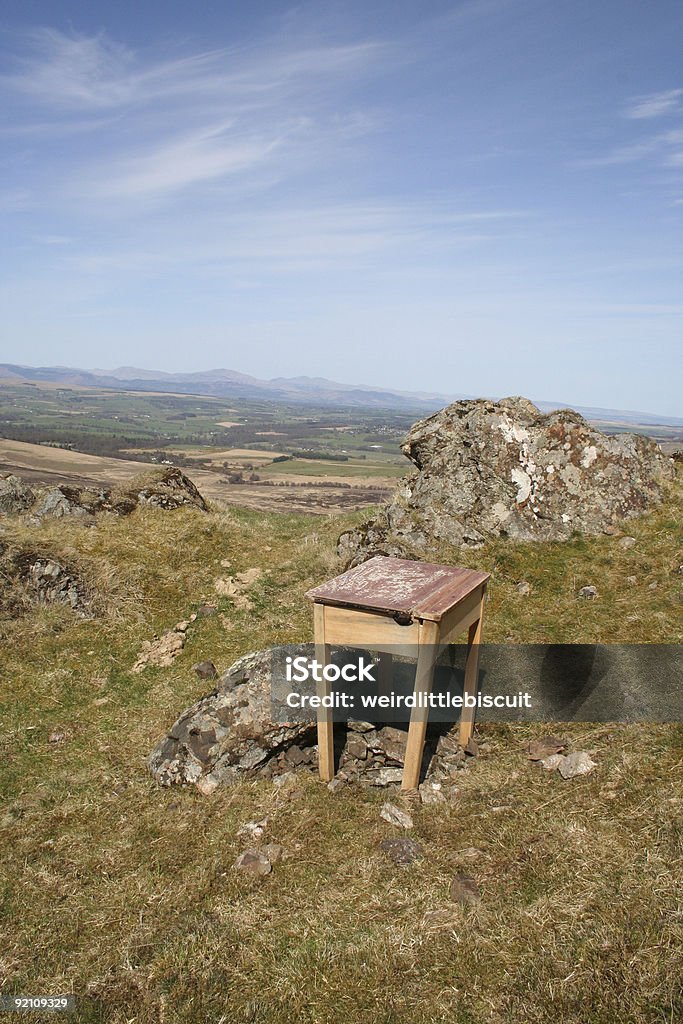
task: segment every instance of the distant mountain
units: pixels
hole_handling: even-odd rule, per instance
[[[49,382],[71,386],[83,386],[132,391],[174,392],[218,397],[230,400],[278,401],[284,404],[391,410],[424,414],[435,411],[456,400],[473,395],[420,392],[407,392],[364,385],[349,385],[318,377],[281,377],[265,380],[225,368],[191,373],[172,373],[126,366],[111,370],[97,369],[88,370],[60,366],[46,367],[33,367],[14,364],[0,364],[0,379],[33,382]],[[589,420],[611,424],[683,427],[683,418],[660,416],[652,413],[572,406]],[[567,403],[538,401],[537,406],[544,411],[565,407]]]
[[[138,390],[206,395],[234,400],[275,401],[290,404],[386,409],[423,412],[434,411],[455,400],[455,396],[404,392],[361,385],[347,385],[321,378],[301,377],[263,380],[228,369],[220,369],[191,373],[171,373],[138,369],[133,367],[121,367],[114,370],[88,370],[64,367],[33,367],[11,364],[0,364],[0,379],[57,383],[66,386],[87,386],[134,391]]]

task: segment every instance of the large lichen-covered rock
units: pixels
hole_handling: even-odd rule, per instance
[[[597,534],[617,523],[641,514],[662,497],[662,483],[673,476],[673,464],[653,441],[633,433],[609,437],[589,425],[577,412],[566,409],[544,415],[526,398],[514,397],[495,402],[488,400],[459,401],[414,425],[400,447],[416,468],[401,481],[391,502],[370,522],[340,536],[338,551],[347,565],[355,565],[376,554],[420,557],[440,543],[458,546],[479,546],[488,538],[504,536],[521,541],[567,540],[574,532]]]
[[[256,769],[276,753],[311,732],[311,721],[278,722],[277,695],[273,693],[272,672],[274,649],[247,655],[238,660],[220,679],[215,689],[183,713],[150,755],[149,766],[152,773],[161,784],[210,782],[223,783],[234,781],[239,775]]]

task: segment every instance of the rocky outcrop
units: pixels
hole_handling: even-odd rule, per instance
[[[276,723],[277,709],[273,708],[271,678],[272,653],[263,651],[240,658],[220,679],[215,689],[187,710],[175,723],[167,736],[153,751],[149,760],[150,770],[163,786],[181,782],[197,783],[201,780],[221,783],[233,781],[240,775],[261,766],[278,751],[311,733],[311,722]]]
[[[68,517],[88,525],[94,524],[96,513],[107,512],[126,516],[138,508],[147,506],[167,510],[187,506],[206,511],[208,507],[205,500],[193,482],[179,468],[170,466],[154,468],[134,477],[124,485],[115,489],[82,488],[61,484],[40,491],[37,495],[15,475],[0,479],[0,513],[11,514],[29,513],[36,520]]]
[[[69,569],[60,563],[49,559],[37,559],[29,568],[29,578],[35,593],[35,603],[41,605],[56,603],[65,605],[84,618],[91,618],[92,614],[89,599],[84,586]]]
[[[217,785],[230,783],[245,775],[280,776],[294,770],[317,771],[316,727],[311,719],[292,721],[284,699],[290,688],[283,681],[281,669],[286,656],[311,658],[315,649],[311,643],[262,651],[242,657],[222,676],[215,689],[183,713],[150,755],[148,767],[161,785],[180,783],[197,784],[202,792],[211,792]],[[400,784],[407,737],[407,724],[403,728],[366,722],[351,721],[338,727],[338,785],[353,781],[380,787]],[[425,749],[425,760],[430,787],[446,783],[465,765],[468,756],[459,746],[455,732],[441,726],[430,729]]]
[[[91,519],[94,512],[104,506],[104,491],[99,502],[86,501],[87,489],[81,489],[63,485],[50,488],[42,494],[33,510],[33,515],[40,519],[45,517],[56,518],[72,517],[84,520]]]
[[[495,402],[486,400],[459,401],[414,425],[400,447],[415,468],[400,484],[391,502],[370,522],[340,536],[338,551],[347,566],[355,565],[376,554],[422,558],[437,544],[478,547],[489,538],[502,536],[521,541],[555,541],[568,539],[575,531],[593,535],[644,512],[662,497],[662,483],[673,476],[673,464],[651,440],[635,434],[604,435],[572,410],[560,410],[544,415],[527,399],[516,397]]]
[[[35,500],[35,493],[20,478],[14,475],[10,475],[0,478],[0,513],[7,514],[13,514],[25,512],[32,506]]]
[[[186,506],[193,506],[205,511],[209,509],[203,497],[192,481],[178,467],[159,467],[135,477],[127,483],[125,490],[116,496],[120,498],[127,495],[134,500],[137,506],[148,506],[168,510]]]
[[[60,604],[69,608],[82,618],[91,618],[93,614],[91,599],[87,588],[75,570],[62,562],[39,552],[23,549],[13,550],[0,548],[0,612],[16,617],[37,606]]]

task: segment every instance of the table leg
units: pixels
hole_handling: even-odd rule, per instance
[[[428,708],[415,707],[412,711],[410,720],[402,781],[402,790],[416,789],[419,783],[420,772],[423,756],[425,736],[428,722]],[[431,693],[431,689],[435,663],[438,655],[439,625],[433,622],[426,621],[421,624],[419,636],[418,656],[414,691],[415,695]]]
[[[332,709],[320,707],[317,711],[317,728],[319,771],[320,779],[329,782],[334,776],[334,757],[333,714]],[[314,626],[315,658],[318,663],[323,666],[328,664],[330,660],[330,646],[325,643],[324,605],[314,603]],[[329,695],[330,691],[329,683],[323,680],[316,685],[317,694],[321,697]]]
[[[484,604],[484,593],[482,593],[479,618],[469,627],[468,636],[468,650],[464,675],[463,696],[468,695],[476,697],[478,690],[478,671],[480,648],[483,624]],[[463,707],[460,718],[459,741],[461,746],[465,747],[473,732],[476,712],[476,707]]]

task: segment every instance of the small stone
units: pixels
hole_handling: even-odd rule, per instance
[[[597,598],[598,594],[597,588],[592,585],[582,587],[579,591],[579,597],[590,600]]]
[[[188,628],[190,624],[190,620],[182,620],[173,627],[175,632],[185,632]]]
[[[361,734],[351,734],[348,739],[346,745],[346,751],[349,756],[358,760],[365,760],[367,756],[367,743]]]
[[[472,757],[477,757],[479,753],[479,747],[477,743],[473,737],[469,737],[469,738],[464,748],[464,753]]]
[[[379,816],[391,824],[406,829],[412,829],[414,825],[413,819],[409,814],[390,802],[386,802],[382,807]]]
[[[380,843],[380,847],[390,858],[394,863],[400,866],[407,866],[423,854],[423,849],[420,844],[413,840],[407,837],[405,838],[389,838],[384,840]]]
[[[618,543],[619,547],[625,550],[629,550],[635,546],[637,542],[635,538],[630,536],[624,536],[619,539]]]
[[[291,764],[295,766],[302,764],[306,759],[304,754],[300,747],[296,745],[292,745],[286,752],[286,760]]]
[[[650,583],[648,587],[648,589],[652,591],[657,589],[658,587],[658,581],[653,581],[655,582]]]
[[[367,773],[371,785],[375,786],[382,787],[402,782],[403,772],[402,768],[384,767],[377,770]]]
[[[54,744],[58,744],[64,742],[68,737],[67,732],[59,729],[54,729],[49,733],[48,738],[48,743]]]
[[[584,751],[579,751],[568,755],[558,764],[558,769],[562,778],[567,780],[582,775],[591,773],[597,766],[588,753]]]
[[[282,789],[295,782],[296,778],[294,773],[292,771],[288,771],[273,778],[273,786],[278,789]]]
[[[567,744],[564,741],[552,735],[545,735],[539,739],[530,741],[527,748],[529,759],[533,761],[542,761],[547,758],[564,750]]]
[[[266,854],[258,850],[252,849],[248,849],[238,856],[234,864],[235,868],[250,874],[257,875],[264,875],[269,874],[272,870],[272,864]]]
[[[635,586],[637,583],[637,577],[633,575],[626,577],[626,583],[630,586]]]
[[[353,719],[349,719],[347,723],[349,730],[362,733],[369,732],[374,730],[374,725],[371,723]]]
[[[259,839],[264,833],[268,824],[268,817],[266,817],[260,821],[251,821],[247,822],[240,827],[237,832],[237,836],[248,836],[253,839]]]
[[[332,793],[336,793],[340,791],[346,784],[346,780],[337,776],[327,783],[327,789]]]
[[[517,593],[521,596],[528,596],[531,592],[531,586],[528,581],[523,580],[516,584],[515,589]]]
[[[209,660],[205,660],[192,666],[193,670],[200,679],[207,680],[217,678],[218,673],[213,662]]]
[[[564,760],[564,755],[560,753],[556,753],[540,760],[540,764],[548,771],[555,771]]]
[[[262,852],[267,858],[272,865],[278,863],[285,855],[285,849],[281,844],[275,843],[270,843],[262,846]]]
[[[215,791],[219,784],[217,780],[209,774],[199,779],[196,784],[196,788],[202,795],[207,796],[211,795]]]
[[[436,782],[424,782],[418,788],[419,796],[422,803],[426,805],[442,804],[446,802],[446,796],[440,783]]]
[[[177,656],[182,652],[186,638],[184,633],[179,633],[172,630],[163,634],[161,638],[151,641],[143,641],[142,647],[137,660],[131,669],[132,673],[140,673],[149,665],[159,667],[169,667]]]
[[[370,744],[375,748],[383,752],[388,759],[403,765],[407,740],[407,732],[403,730],[390,726],[385,726],[377,732],[376,743]]]
[[[460,903],[464,905],[473,905],[481,902],[481,895],[479,887],[474,879],[467,875],[463,874],[457,874],[453,879],[450,889],[450,897],[453,902]]]

